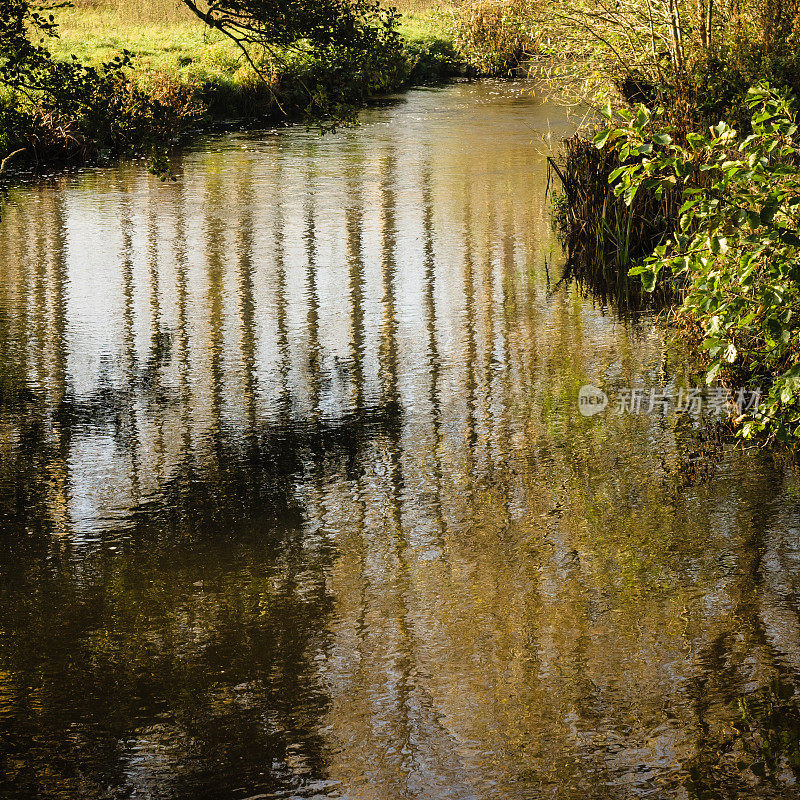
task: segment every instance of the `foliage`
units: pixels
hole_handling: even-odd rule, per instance
[[[533,49],[534,44],[531,32],[530,5],[526,0],[468,0],[453,8],[453,18],[456,46],[470,65],[480,74],[493,75],[505,74],[517,67],[524,56]]]
[[[640,279],[628,280],[628,264],[649,255],[668,230],[680,204],[678,193],[670,191],[657,197],[653,191],[640,191],[630,205],[609,191],[608,177],[621,165],[617,154],[613,149],[597,148],[578,134],[562,142],[561,158],[549,158],[549,167],[558,176],[563,188],[563,199],[556,205],[558,232],[567,253],[565,279],[575,279],[603,297],[612,300],[619,306],[638,305],[642,299]],[[669,299],[669,291],[660,291],[659,302]]]
[[[723,121],[709,129],[708,134],[690,133],[683,144],[676,140],[674,127],[661,125],[661,109],[651,112],[641,104],[634,113],[621,111],[625,125],[600,132],[595,141],[598,146],[613,145],[622,163],[610,176],[615,194],[631,205],[641,190],[661,194],[678,186],[683,197],[678,228],[643,264],[631,270],[631,274],[641,274],[647,289],[653,289],[663,275],[686,278],[689,288],[681,311],[684,316],[700,323],[703,333],[702,348],[707,352],[707,382],[721,377],[730,383],[746,380],[765,391],[765,397],[758,409],[737,419],[745,439],[758,434],[787,443],[800,439],[800,237],[797,232],[800,209],[800,144],[796,109],[792,97],[762,84],[748,93],[752,132],[737,144],[738,133]]]
[[[407,72],[406,83],[413,84],[439,83],[448,78],[464,74],[466,65],[462,54],[456,46],[451,17],[443,12],[441,8],[436,7],[423,14],[404,14],[400,19],[398,30],[402,38],[407,62]]]
[[[49,53],[43,45],[44,38],[54,35],[56,25],[52,12],[63,4],[32,6],[25,0],[0,0],[0,84],[13,89],[36,88],[47,71],[50,61]]]
[[[102,152],[147,152],[153,164],[163,162],[163,147],[202,112],[188,86],[162,81],[145,90],[130,79],[126,72],[131,56],[126,52],[97,65],[84,64],[75,57],[65,60],[55,58],[46,45],[57,33],[53,11],[64,7],[64,3],[32,5],[25,0],[0,0],[0,145],[4,151],[24,151],[29,159],[37,163],[59,160],[83,161]]]
[[[586,99],[593,103],[612,83],[623,103],[642,103],[652,109],[662,104],[667,119],[679,130],[688,131],[723,118],[745,125],[749,119],[746,102],[747,88],[762,79],[800,91],[800,4],[795,0],[780,3],[773,0],[577,0],[567,5],[551,0],[540,10],[539,27],[552,33],[557,53],[570,55],[571,63],[562,73],[576,72],[575,84],[584,86]]]
[[[183,0],[186,6],[211,29],[219,31],[234,43],[246,61],[267,86],[271,86],[281,67],[301,61],[311,66],[306,80],[299,79],[308,97],[307,113],[313,117],[329,116],[336,120],[349,118],[358,102],[368,95],[395,85],[405,66],[402,44],[397,30],[398,13],[394,8],[382,6],[377,0],[290,0],[286,2],[265,2],[261,0],[221,0],[217,2]],[[279,102],[277,94],[272,95]]]

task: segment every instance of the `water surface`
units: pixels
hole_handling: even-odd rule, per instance
[[[611,390],[676,384],[686,376],[649,315],[626,320],[558,279],[563,256],[551,230],[545,190],[547,144],[570,132],[571,120],[521,85],[484,83],[416,91],[364,114],[361,127],[324,138],[299,128],[212,136],[180,157],[177,183],[164,186],[135,164],[88,171],[10,190],[0,228],[0,796],[10,798],[150,798],[154,800],[276,798],[456,798],[463,800],[797,797],[800,663],[800,553],[797,481],[766,458],[702,443],[695,420],[675,413],[579,415],[576,391],[590,379]]]

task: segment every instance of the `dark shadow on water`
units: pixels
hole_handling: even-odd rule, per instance
[[[314,464],[340,463],[353,470],[364,447],[378,434],[396,440],[401,421],[396,406],[361,410],[347,419],[256,431],[245,449],[231,444],[222,430],[216,449],[221,467],[211,476],[188,460],[164,486],[160,496],[139,504],[125,523],[125,536],[62,544],[49,529],[36,530],[49,489],[42,467],[49,455],[42,442],[43,425],[31,425],[19,445],[17,462],[3,464],[3,486],[13,481],[25,489],[12,505],[4,492],[0,602],[0,658],[6,671],[0,676],[0,727],[4,750],[5,778],[0,787],[2,797],[127,797],[134,791],[158,798],[248,796],[260,792],[301,792],[326,780],[325,747],[316,730],[327,705],[325,690],[315,679],[314,660],[326,657],[326,621],[333,603],[324,575],[336,551],[332,543],[302,534],[303,510],[292,494],[296,479]],[[103,423],[107,398],[100,397],[63,419],[63,446],[90,422]]]

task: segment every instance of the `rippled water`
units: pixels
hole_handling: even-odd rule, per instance
[[[0,226],[0,728],[3,751],[0,792],[3,798],[353,798],[566,799],[798,797],[800,719],[794,692],[800,680],[800,526],[797,480],[765,458],[725,449],[708,469],[694,422],[675,413],[580,416],[576,390],[590,378],[608,388],[665,386],[683,374],[650,317],[622,320],[558,279],[561,254],[550,228],[545,192],[547,143],[570,131],[566,115],[516,84],[486,83],[415,92],[365,114],[360,128],[325,137],[299,129],[212,137],[180,159],[178,183],[164,186],[134,165],[86,172],[10,191]]]

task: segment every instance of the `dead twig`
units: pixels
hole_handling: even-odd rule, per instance
[[[14,158],[18,155],[24,152],[27,149],[23,147],[24,148],[20,148],[6,156],[0,163],[0,173],[4,172],[7,166],[11,161]]]

